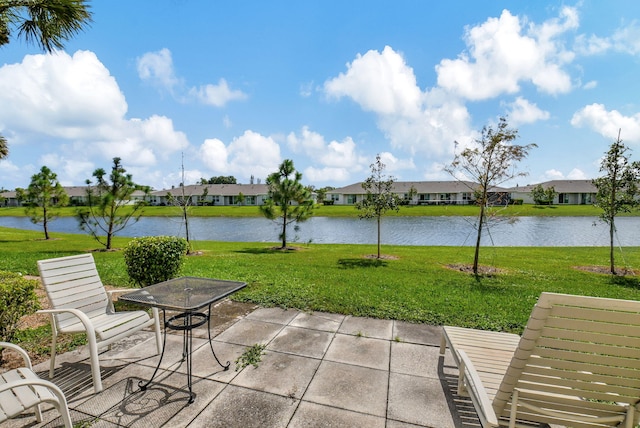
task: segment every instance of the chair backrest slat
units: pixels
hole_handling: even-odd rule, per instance
[[[58,309],[63,308],[73,308],[78,309],[88,314],[106,313],[109,302],[108,297],[99,276],[92,254],[83,254],[76,256],[71,256],[38,261],[38,266],[43,283],[52,308]],[[54,315],[59,328],[64,329],[67,325],[78,322],[77,318],[69,314]]]
[[[492,404],[497,414],[507,418],[511,405],[511,396],[515,388],[526,393],[521,398],[549,410],[559,411],[566,407],[579,414],[594,416],[620,411],[619,403],[636,404],[640,398],[640,302],[635,301],[543,293],[533,311],[519,345]],[[522,410],[529,420],[554,423],[552,418],[536,415],[534,411]],[[562,424],[562,418],[557,418],[556,423]]]

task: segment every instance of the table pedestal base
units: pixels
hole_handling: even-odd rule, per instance
[[[182,359],[178,369],[186,359],[187,366],[187,378],[189,393],[189,405],[195,400],[195,395],[192,390],[192,350],[193,352],[192,334],[192,330],[207,323],[208,342],[212,353],[216,361],[225,371],[229,369],[230,365],[229,360],[223,365],[216,355],[212,345],[210,320],[211,306],[209,304],[209,309],[207,313],[201,312],[187,312],[176,315],[166,319],[166,311],[162,308],[164,327],[164,333],[163,346],[159,361],[150,379],[146,382],[140,381],[138,385],[142,391],[146,390],[155,377],[161,365],[166,347],[167,330],[169,329],[183,332],[183,344]]]

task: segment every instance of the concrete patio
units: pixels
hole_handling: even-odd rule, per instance
[[[101,366],[104,389],[100,394],[93,394],[88,356],[84,349],[58,356],[54,381],[66,393],[74,423],[79,427],[282,427],[350,427],[385,428],[432,427],[437,428],[478,427],[479,423],[469,399],[455,395],[457,371],[448,352],[444,359],[439,358],[440,331],[438,327],[387,320],[380,320],[323,313],[311,313],[275,308],[257,308],[248,313],[216,325],[212,330],[214,350],[222,362],[231,361],[231,368],[226,372],[216,363],[208,346],[204,326],[194,332],[193,390],[196,394],[195,401],[189,405],[185,364],[181,364],[182,335],[169,333],[161,370],[146,391],[139,391],[138,382],[148,380],[158,362],[151,332],[144,332],[101,354]],[[44,411],[45,422],[38,424],[32,412],[5,423],[2,427],[58,427],[62,422],[54,409]],[[258,343],[267,345],[258,368],[251,365],[236,371],[235,361],[249,347]],[[43,377],[48,377],[47,361],[33,368]]]

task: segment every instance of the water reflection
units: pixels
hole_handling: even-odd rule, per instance
[[[492,223],[483,239],[483,245],[508,246],[608,246],[608,226],[594,217],[519,217],[514,220],[506,219]],[[441,246],[475,246],[475,217],[384,217],[382,223],[382,240],[383,244]],[[237,242],[274,242],[278,240],[279,228],[277,224],[264,218],[201,218],[195,217],[188,220],[192,240],[211,240]],[[375,244],[377,240],[375,220],[362,220],[354,218],[314,217],[301,225],[298,233],[290,229],[288,242],[309,243],[336,243]],[[180,218],[143,217],[138,223],[132,224],[118,234],[119,236],[184,235],[184,225]],[[640,246],[640,217],[621,217],[616,220],[618,241],[617,246]],[[77,219],[65,216],[50,223],[50,232],[86,233],[79,230]],[[32,230],[42,230],[42,225],[33,225],[27,217],[0,217],[0,226]]]

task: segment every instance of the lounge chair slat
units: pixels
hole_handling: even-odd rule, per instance
[[[485,392],[493,409],[477,408],[483,426],[487,426],[494,412],[501,425],[508,426],[513,396],[517,389],[518,404],[515,410],[517,420],[580,427],[616,426],[626,418],[628,407],[637,405],[640,398],[640,302],[636,301],[546,293],[542,293],[531,314],[524,332],[515,345],[509,335],[491,332],[479,333],[475,330],[443,327],[443,343],[450,347],[456,363],[461,364],[455,353],[463,351],[475,373],[464,374],[465,380],[478,379],[482,385],[469,389],[470,394]],[[487,400],[473,398],[474,406],[484,406]],[[640,416],[640,410],[634,418],[633,424],[638,424]]]

